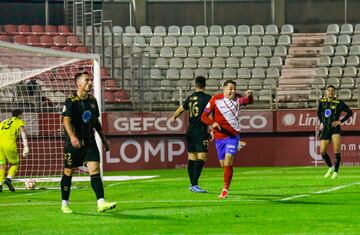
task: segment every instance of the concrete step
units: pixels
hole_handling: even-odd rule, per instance
[[[285,62],[285,66],[289,67],[300,68],[314,68],[317,66],[319,58],[317,57],[295,57],[293,58],[289,57],[291,58],[286,58]]]
[[[294,32],[293,37],[297,37],[300,36],[298,37],[305,36],[321,36],[325,37],[326,35],[326,33],[295,33]]]
[[[281,77],[284,78],[295,77],[293,78],[300,77],[314,77],[316,73],[314,68],[283,68],[282,71]]]
[[[288,53],[289,55],[300,56],[307,56],[311,57],[315,55],[320,55],[320,52],[322,48],[321,46],[303,47],[304,46],[299,47],[291,46],[290,45]]]
[[[303,78],[282,78],[282,77],[278,79],[279,86],[288,85],[303,85],[309,86],[313,80],[313,78],[309,78],[311,77],[305,79]]]

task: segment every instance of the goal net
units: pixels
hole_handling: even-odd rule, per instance
[[[20,164],[19,171],[14,181],[16,187],[24,187],[24,183],[25,179],[32,178],[36,179],[37,187],[44,187],[57,186],[63,171],[63,160],[64,132],[61,114],[64,104],[65,98],[76,92],[76,87],[74,81],[74,75],[79,72],[88,71],[94,79],[94,94],[98,101],[100,110],[101,110],[101,88],[99,58],[98,55],[73,53],[20,45],[8,43],[0,41],[0,121],[10,117],[12,110],[18,108],[23,110],[23,119],[26,123],[25,127],[28,134],[29,155],[26,159],[21,156],[22,150],[21,138],[18,138],[18,150],[20,157]],[[74,175],[81,175],[86,172],[86,168],[82,168]],[[98,138],[99,149],[101,150],[101,143]]]

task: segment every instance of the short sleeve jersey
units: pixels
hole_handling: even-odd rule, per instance
[[[81,141],[83,141],[84,145],[90,145],[95,144],[94,129],[94,125],[98,122],[99,114],[98,106],[95,97],[89,94],[88,98],[84,100],[81,99],[75,94],[66,99],[62,114],[62,116],[71,118],[71,123],[74,128],[77,138]],[[70,139],[66,131],[65,133],[66,144],[71,144]]]
[[[324,128],[328,128],[330,129],[332,128],[331,123],[334,121],[340,120],[339,119],[342,112],[351,112],[352,114],[351,110],[342,100],[336,99],[329,101],[328,102],[326,98],[320,100],[318,108],[318,119],[319,117],[321,123],[323,123],[324,127]]]
[[[0,139],[1,143],[5,143],[12,144],[16,143],[16,140],[19,134],[19,130],[21,126],[25,126],[25,122],[17,117],[12,117],[7,119],[6,119],[0,123]]]
[[[201,121],[201,115],[204,109],[211,98],[211,96],[201,91],[197,91],[199,92],[194,92],[194,93],[187,97],[183,105],[183,108],[188,111],[189,115],[189,125],[187,131],[187,135],[191,135],[195,137],[204,137],[208,135],[207,125]]]

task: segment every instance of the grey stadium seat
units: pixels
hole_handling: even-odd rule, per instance
[[[209,79],[218,79],[218,80],[222,79],[222,70],[218,68],[211,68],[209,71]],[[208,86],[208,81],[206,82],[207,84],[207,88]]]
[[[219,57],[228,57],[230,56],[229,49],[226,47],[221,47],[223,46],[219,47],[216,49],[216,56]]]
[[[328,78],[327,81],[327,85],[332,85],[336,88],[338,88],[340,85],[339,79],[335,77],[330,77],[332,78]]]
[[[355,84],[354,81],[354,79],[350,77],[345,77],[341,79],[341,83],[340,88],[342,88],[353,89]]]
[[[252,58],[250,57],[243,57],[240,59],[241,63],[241,67],[249,68],[253,68],[254,66],[254,62]]]
[[[167,35],[166,31],[166,27],[164,26],[155,26],[154,29],[153,35],[156,36],[165,37]]]
[[[276,45],[275,38],[271,35],[266,35],[262,38],[263,44],[263,45],[268,46],[274,46]]]
[[[185,69],[185,68],[181,70],[180,74],[180,78],[183,79],[188,80],[192,80],[194,77],[194,73],[192,69]]]
[[[176,47],[177,45],[177,39],[173,36],[168,36],[164,38],[164,46],[171,47]]]
[[[206,46],[217,47],[221,44],[220,43],[219,40],[217,36],[208,36],[206,39]]]
[[[278,39],[277,45],[289,46],[291,43],[291,39],[289,35],[281,35]]]
[[[250,29],[248,25],[239,25],[238,28],[238,35],[249,36],[250,34]]]
[[[253,46],[249,46],[245,47],[244,51],[244,55],[246,56],[253,57],[257,57],[258,55],[257,48]]]
[[[280,67],[284,64],[281,63],[283,63],[281,57],[279,57],[273,56],[275,57],[271,57],[270,60],[269,66],[272,67]]]
[[[153,36],[153,34],[152,30],[150,26],[146,26],[144,25],[140,27],[140,35],[144,37],[149,37]]]
[[[334,47],[332,46],[325,46],[321,49],[320,54],[320,55],[325,56],[333,56],[334,54]]]
[[[171,68],[182,69],[183,65],[182,63],[182,59],[178,58],[171,58],[169,62],[169,67]]]
[[[284,46],[276,46],[274,50],[274,56],[286,57],[287,53],[287,48]]]
[[[248,39],[248,45],[251,46],[261,46],[262,44],[260,36],[256,35],[251,35]]]
[[[229,47],[233,46],[233,38],[231,36],[225,35],[226,36],[222,36],[220,39],[220,45],[222,46]]]
[[[335,55],[340,55],[344,56],[348,55],[348,47],[343,45],[338,45],[340,46],[336,46],[335,51]]]
[[[226,67],[229,68],[239,68],[239,61],[237,57],[228,57],[226,60]]]
[[[347,58],[346,66],[359,66],[360,63],[359,58],[360,57],[353,55],[352,55],[348,57]]]
[[[248,68],[239,68],[238,71],[238,78],[243,79],[250,79],[251,77],[251,70]]]
[[[325,78],[328,77],[328,71],[327,67],[317,67],[315,70],[315,76],[317,77],[321,77]]]
[[[235,46],[231,48],[230,51],[230,55],[233,57],[243,57],[244,55],[242,47],[238,46]]]
[[[321,56],[318,62],[318,66],[320,66],[329,67],[331,64],[331,60],[329,56]]]
[[[265,34],[268,35],[275,35],[275,36],[279,34],[278,28],[277,25],[271,24],[272,25],[267,25],[265,28]]]
[[[182,35],[185,36],[194,36],[195,34],[193,26],[188,25],[184,25],[186,26],[183,26],[181,32],[182,30]]]
[[[237,35],[236,28],[234,25],[225,25],[224,28],[224,35],[235,36]]]
[[[197,58],[201,57],[201,51],[199,47],[190,47],[188,50],[188,55],[189,57],[193,57]]]
[[[278,68],[276,67],[270,67],[268,68],[267,68],[266,72],[266,76],[267,78],[271,78],[278,79],[280,76],[280,72]]]
[[[168,27],[168,36],[173,36],[178,37],[182,34],[181,33],[179,26],[175,25],[172,25]]]
[[[211,68],[211,62],[209,58],[206,58],[202,57],[198,59],[198,68]]]
[[[220,25],[213,25],[211,26],[210,27],[209,34],[211,35],[218,36],[222,36],[223,34],[222,29]]]
[[[165,58],[156,58],[155,63],[155,68],[165,69],[169,67],[168,60]]]
[[[214,47],[212,47],[206,46],[208,47],[204,47],[202,50],[202,56],[205,57],[211,58],[216,56],[215,50]]]
[[[195,36],[194,38],[193,36],[192,42],[192,46],[205,47],[205,38],[202,36]]]
[[[264,68],[268,67],[268,62],[266,58],[261,56],[257,57],[255,59],[255,67],[259,67]]]
[[[284,35],[290,35],[294,33],[294,30],[293,25],[289,24],[286,24],[282,26],[281,30],[281,34]]]
[[[187,47],[191,47],[192,43],[191,45],[191,40],[189,36],[180,36],[178,39],[178,46]]]
[[[245,47],[248,45],[247,38],[245,36],[241,35],[237,36],[234,39],[234,46],[238,46]]]
[[[272,56],[272,52],[270,47],[268,46],[262,46],[260,47],[258,52],[259,56],[270,57]]]
[[[352,95],[350,89],[341,89],[337,91],[337,97],[341,100],[346,100],[344,101],[351,100]]]
[[[196,35],[203,36],[208,36],[209,34],[209,32],[207,26],[203,25],[200,25],[196,26],[196,31],[195,29]]]
[[[333,66],[345,66],[345,60],[344,56],[335,56],[334,58],[333,56],[332,65]]]
[[[236,70],[233,68],[225,68],[223,72],[223,78],[226,79],[230,79],[235,80],[237,77]]]
[[[252,69],[252,78],[265,79],[265,72],[263,68],[256,68]]]
[[[328,76],[331,77],[341,77],[342,75],[342,69],[339,67],[332,67],[329,69],[329,73]]]
[[[353,45],[350,47],[349,54],[350,55],[355,55],[359,56],[360,54],[360,45]]]
[[[353,30],[353,25],[351,24],[344,24],[341,26],[340,33],[341,34],[353,34],[354,28]]]
[[[175,47],[174,50],[174,57],[184,58],[187,57],[187,52],[185,47]]]
[[[349,35],[343,34],[345,35],[340,35],[338,39],[338,45],[350,45],[351,43],[351,37]]]
[[[251,34],[254,35],[263,35],[265,34],[264,27],[261,25],[253,25],[251,29]]]
[[[263,83],[263,88],[275,90],[277,87],[277,83],[276,79],[272,78],[266,78]]]
[[[212,67],[215,68],[225,68],[225,60],[221,57],[215,57],[212,61]]]
[[[188,68],[195,69],[197,68],[197,60],[195,58],[189,57],[190,58],[185,58],[184,61],[184,68]]]
[[[326,35],[324,41],[324,45],[331,46],[336,46],[337,42],[337,37],[334,35]]]
[[[335,34],[335,35],[339,34],[340,30],[339,25],[335,24],[329,24],[327,28],[326,34]]]
[[[325,79],[321,77],[318,77],[314,79],[311,83],[311,88],[314,88],[321,89],[325,88]]]
[[[356,77],[357,75],[357,70],[355,66],[347,66],[349,67],[345,67],[344,70],[343,76],[346,77]]]

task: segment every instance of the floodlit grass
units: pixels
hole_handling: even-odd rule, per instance
[[[152,179],[115,182],[105,182],[105,194],[107,199],[119,202],[116,209],[101,214],[97,213],[95,196],[88,182],[81,183],[82,187],[71,191],[71,204],[74,214],[62,214],[60,210],[60,190],[51,190],[17,191],[13,194],[7,190],[0,194],[0,234],[192,234],[360,234],[360,206],[360,176],[358,167],[342,167],[338,179],[334,180],[322,178],[327,169],[323,167],[263,167],[259,168],[235,168],[229,198],[219,201],[218,196],[222,188],[222,168],[205,168],[200,179],[200,185],[209,192],[205,194],[190,193],[186,169],[121,172],[112,172],[107,175],[156,175],[160,177]]]

